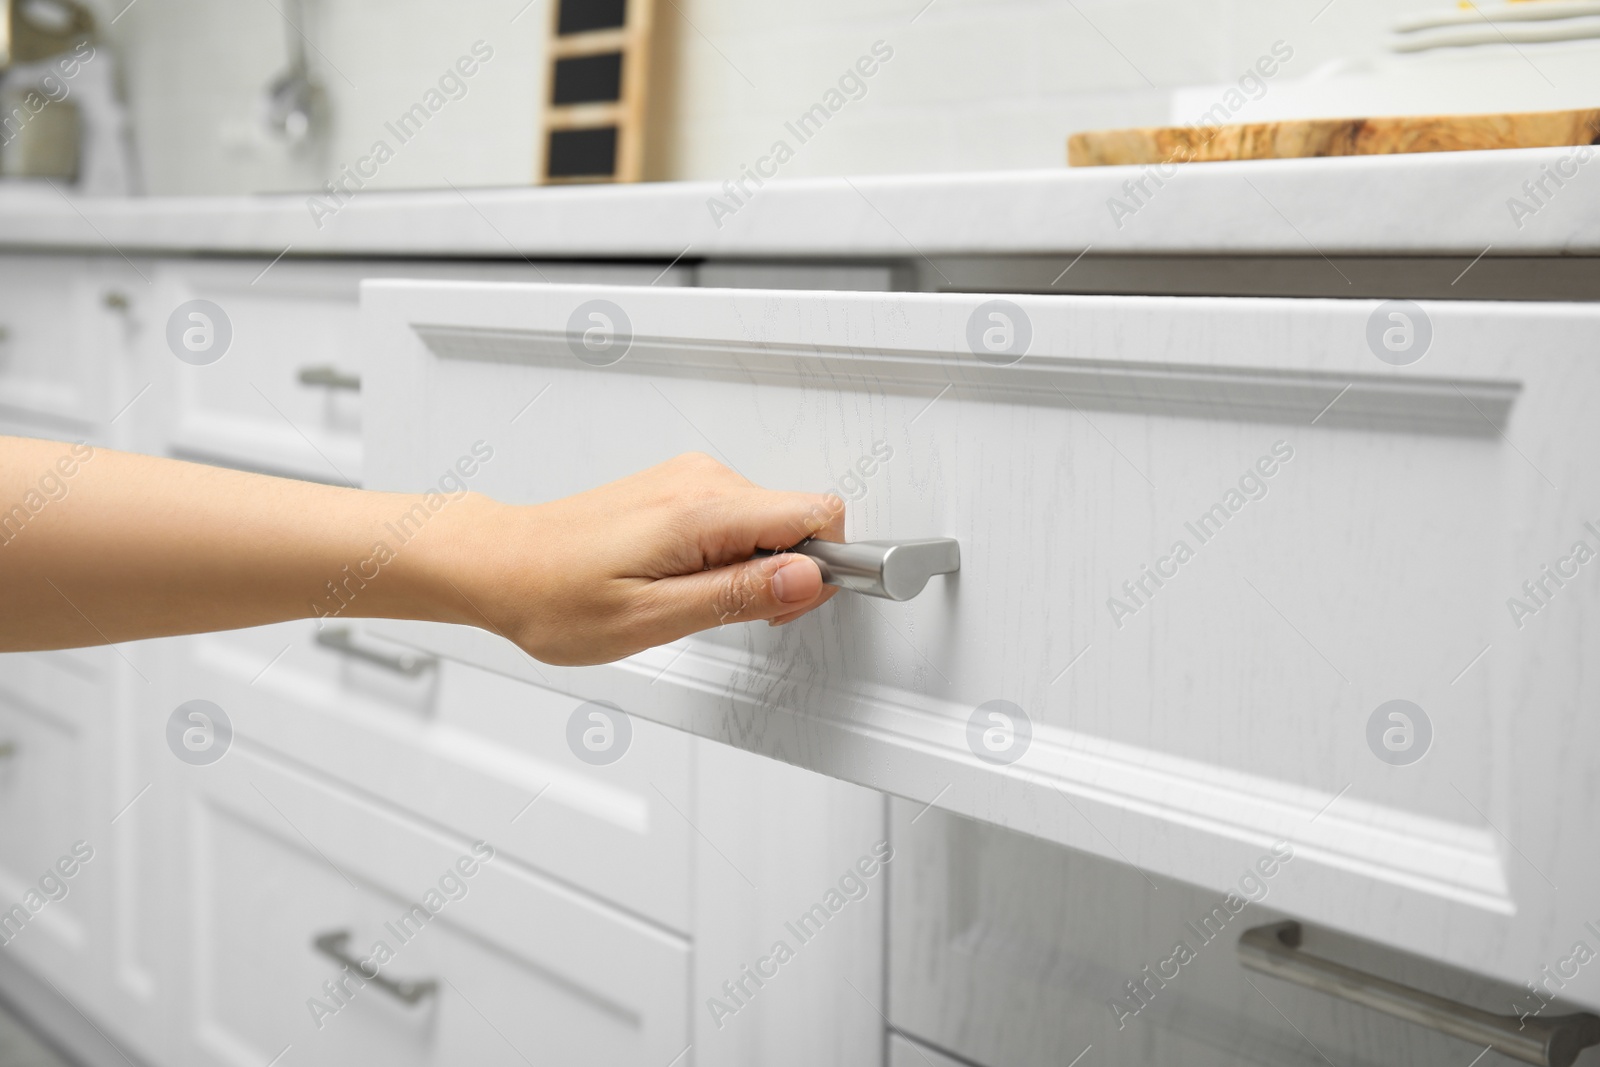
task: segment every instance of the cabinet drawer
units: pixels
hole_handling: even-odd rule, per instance
[[[166,406],[164,448],[182,457],[342,484],[361,484],[359,367],[356,357],[355,267],[281,262],[263,272],[263,263],[214,260],[163,263],[149,311],[156,327],[149,332],[147,358],[165,385],[151,398]]]
[[[481,440],[495,448],[472,487],[511,501],[534,502],[580,491],[689,450],[709,451],[759,485],[837,490],[849,500],[848,539],[959,538],[962,568],[904,604],[845,594],[791,628],[728,627],[600,669],[540,670],[549,684],[683,729],[1219,890],[1275,840],[1294,840],[1303,859],[1280,885],[1282,907],[1302,917],[1518,982],[1567,951],[1585,919],[1552,888],[1600,877],[1600,858],[1574,844],[1600,744],[1600,685],[1581,640],[1600,608],[1600,569],[1583,566],[1600,548],[1600,475],[1586,459],[1600,444],[1600,377],[1583,354],[1600,328],[1600,310],[1586,305],[1407,304],[1399,309],[1363,301],[675,291],[376,282],[364,289],[372,485],[420,491]],[[439,640],[453,655],[533,678],[524,658],[495,638],[465,630]],[[620,333],[603,360],[582,344],[599,308]],[[1578,999],[1600,1004],[1599,969],[1573,982]],[[1389,342],[1425,355],[1405,366]]]
[[[204,698],[224,709],[237,735],[453,831],[493,841],[500,850],[551,877],[674,930],[689,929],[691,828],[680,813],[690,811],[689,738],[654,722],[635,720],[623,757],[605,766],[583,762],[568,743],[568,725],[583,701],[447,660],[409,677],[370,659],[315,642],[315,624],[305,623],[194,637],[173,703]],[[408,650],[352,626],[351,647],[378,657],[405,655]]]
[[[94,755],[91,732],[107,715],[110,702],[93,656],[73,653],[17,653],[0,656],[0,940],[7,950],[59,980],[81,980],[91,946],[91,918],[85,886],[101,881],[109,860],[92,861],[107,852],[110,833],[103,818],[95,819],[97,795],[91,771]],[[65,856],[70,859],[61,871],[56,866]]]
[[[1281,920],[1277,906],[1281,881],[1301,859],[1292,849],[1262,849],[1263,866],[1239,872],[1232,898],[958,817],[896,800],[891,819],[897,871],[891,883],[888,1016],[892,1028],[984,1067],[1062,1067],[1081,1056],[1084,1064],[1181,1064],[1190,1067],[1386,1064],[1462,1067],[1484,1048],[1242,967],[1235,950],[1241,932]],[[1502,1016],[1530,1010],[1539,1003],[1524,989],[1316,930],[1307,933],[1307,948],[1363,970]],[[1476,1062],[1498,1067],[1515,1061],[1491,1051]],[[919,1063],[915,1054],[890,1057],[894,1067]],[[1572,1011],[1554,1002],[1539,1017]]]
[[[414,275],[540,281],[553,277],[575,280],[605,279],[621,284],[679,284],[685,274],[642,266],[439,264],[304,262],[291,258],[272,263],[219,260],[168,261],[162,264],[147,312],[159,328],[149,331],[147,359],[161,385],[150,408],[166,407],[156,418],[168,427],[162,447],[182,457],[339,484],[361,484],[363,476],[361,437],[361,355],[358,296],[361,279]],[[180,353],[186,330],[195,329],[194,344],[214,349]]]
[[[667,1063],[686,1046],[688,943],[535,874],[498,849],[486,862],[485,845],[430,829],[284,767],[243,741],[219,763],[186,774],[187,894],[194,941],[183,1010],[185,1063],[259,1066],[292,1047],[294,1063],[523,1064],[530,1062]],[[314,943],[329,934],[348,936],[332,945],[392,982],[432,982],[410,1004],[378,983],[341,978],[342,966]]]
[[[107,348],[98,343],[97,318],[91,311],[95,298],[93,260],[81,257],[33,256],[0,258],[0,415],[44,420],[58,431],[86,429],[107,418],[108,387],[119,371]]]

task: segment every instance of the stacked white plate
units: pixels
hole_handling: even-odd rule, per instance
[[[1470,114],[1600,107],[1600,0],[1523,0],[1478,7],[1444,7],[1436,14],[1409,17],[1376,43],[1376,55],[1335,61],[1307,71],[1293,60],[1230,116],[1229,122],[1277,121],[1287,119],[1398,115]],[[1171,121],[1184,125],[1211,111],[1219,101],[1241,99],[1234,85],[1183,88],[1173,93]]]
[[[1514,3],[1462,7],[1455,10],[1408,18],[1395,26],[1390,50],[1404,54],[1451,48],[1537,44],[1600,38],[1600,3],[1595,0],[1524,0]]]

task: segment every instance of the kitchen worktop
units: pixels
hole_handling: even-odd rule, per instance
[[[317,219],[305,195],[99,199],[72,199],[48,185],[0,191],[0,247],[254,254],[671,259],[680,256],[911,257],[1075,253],[1092,247],[1098,254],[1399,255],[1600,255],[1600,163],[1568,148],[1170,166],[1163,186],[1143,168],[1123,167],[770,181],[736,203],[719,183],[683,182],[609,186],[359,193],[338,208],[325,196]],[[1546,177],[1544,193],[1524,191],[1550,168],[1571,174],[1560,187]]]

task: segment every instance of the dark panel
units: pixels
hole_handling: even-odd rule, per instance
[[[612,102],[620,99],[623,53],[617,52],[596,55],[565,58],[556,60],[551,103],[557,105],[597,102]]]
[[[564,129],[551,131],[548,146],[546,171],[547,177],[611,176],[616,170],[617,127],[609,126],[586,129]]]
[[[626,0],[560,0],[557,33],[563,35],[623,27],[626,19]]]

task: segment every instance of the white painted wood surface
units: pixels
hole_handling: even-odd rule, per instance
[[[0,890],[23,892],[55,840],[89,839],[96,857],[5,953],[4,981],[28,981],[69,1022],[119,1062],[260,1064],[289,1044],[303,1062],[493,1062],[512,1055],[454,999],[430,1015],[388,1010],[372,989],[320,1031],[288,989],[321,960],[308,947],[329,908],[362,922],[414,887],[412,874],[436,858],[440,841],[492,840],[510,877],[484,921],[443,924],[434,962],[531,1058],[691,1064],[875,1062],[882,1048],[882,1018],[849,988],[880,989],[885,895],[879,886],[831,924],[759,999],[718,1030],[705,1004],[744,965],[758,963],[789,920],[886,834],[880,795],[745,753],[638,719],[627,758],[601,768],[580,762],[567,744],[566,723],[578,700],[452,661],[410,679],[314,643],[307,623],[90,650],[0,657],[0,738],[18,741],[17,759],[0,761]],[[62,270],[32,259],[0,259],[23,284],[7,289],[0,322],[24,325],[0,363],[0,432],[66,439],[340,481],[328,458],[360,459],[354,411],[296,381],[299,367],[320,362],[357,370],[357,279],[374,274],[684,283],[687,271],[635,265],[322,264],[139,260],[153,285],[126,285],[127,263],[88,259]],[[241,334],[238,348],[206,367],[178,363],[163,330],[175,304],[199,296],[221,304]],[[231,715],[240,747],[212,767],[187,767],[168,750],[167,719],[181,701],[213,699]],[[307,836],[299,837],[250,789],[280,775]],[[357,627],[356,641],[382,652],[384,639]]]
[[[580,895],[490,847],[413,822],[300,772],[240,736],[223,763],[185,769],[183,898],[194,929],[178,994],[186,1022],[175,1063],[240,1066],[264,1064],[291,1046],[296,1061],[309,1063],[520,1064],[534,1057],[560,1062],[631,1064],[670,1061],[688,1042],[683,1007],[691,953],[687,940]],[[435,981],[436,992],[409,1006],[376,985],[346,981],[342,991],[322,985],[338,979],[342,968],[312,947],[317,935],[347,929],[352,949],[364,960],[386,947],[379,971],[394,979]]]
[[[62,433],[85,430],[108,418],[110,371],[106,354],[95,343],[92,314],[84,313],[92,304],[98,260],[84,256],[35,256],[0,258],[0,288],[7,294],[0,308],[0,417],[41,420]]]
[[[303,766],[402,810],[418,812],[430,821],[493,843],[499,851],[575,889],[684,935],[690,930],[692,829],[676,813],[691,807],[690,738],[654,723],[639,723],[625,758],[606,767],[581,764],[568,749],[566,730],[575,701],[449,661],[411,678],[313,643],[314,624],[308,622],[192,637],[172,702],[203,697],[226,709],[236,730]],[[362,647],[384,652],[385,643],[356,629]]]
[[[1235,950],[1242,931],[1284,918],[1277,908],[1281,883],[1299,860],[1262,852],[1270,874],[1233,887],[1234,904],[1223,891],[1204,889],[906,801],[893,801],[891,821],[897,860],[890,910],[888,1017],[897,1030],[974,1063],[1011,1067],[1064,1067],[1068,1064],[1307,1067],[1330,1062],[1358,1067],[1394,1064],[1465,1067],[1483,1048],[1240,967]],[[1447,998],[1505,1015],[1526,992],[1519,984],[1495,981],[1312,926],[1307,949]],[[1492,1052],[1477,1061],[1480,1067],[1503,1067],[1514,1061]],[[1572,1011],[1569,1004],[1549,1007],[1546,1016]]]
[[[602,669],[539,670],[548,684],[698,734],[1215,889],[1226,889],[1274,841],[1291,840],[1299,858],[1278,887],[1277,907],[1297,916],[1521,984],[1569,953],[1590,917],[1582,890],[1600,871],[1579,837],[1592,809],[1595,680],[1584,669],[1596,579],[1585,570],[1519,631],[1506,600],[1584,534],[1600,489],[1590,469],[1598,382],[1586,366],[1600,314],[1578,305],[1425,304],[1434,336],[1425,360],[1404,368],[1379,361],[1365,339],[1376,302],[1015,297],[1032,325],[1029,354],[1011,367],[976,360],[966,334],[984,296],[638,290],[380,282],[365,287],[370,484],[420,490],[479,439],[496,448],[473,488],[528,503],[577,491],[688,450],[709,451],[762,485],[826,489],[884,442],[894,454],[871,473],[847,523],[851,539],[958,536],[964,569],[904,605],[843,596],[794,628],[727,628]],[[1382,763],[1365,739],[1373,711],[1396,697],[1417,702],[1433,722],[1432,752],[1409,767]],[[575,359],[565,333],[580,304],[601,298],[625,308],[633,344],[621,362],[600,369]],[[969,716],[992,699],[1012,700],[1032,719],[1032,746],[1009,766],[980,762],[966,741]],[[527,657],[479,631],[395,627],[391,633],[529,679]],[[1107,602],[1184,539],[1194,555],[1132,617],[1114,618]],[[1240,502],[1220,531],[1200,539],[1188,527],[1233,489]],[[1576,975],[1564,993],[1600,1005],[1600,971]],[[1260,500],[1238,492],[1259,461],[1273,470]]]

